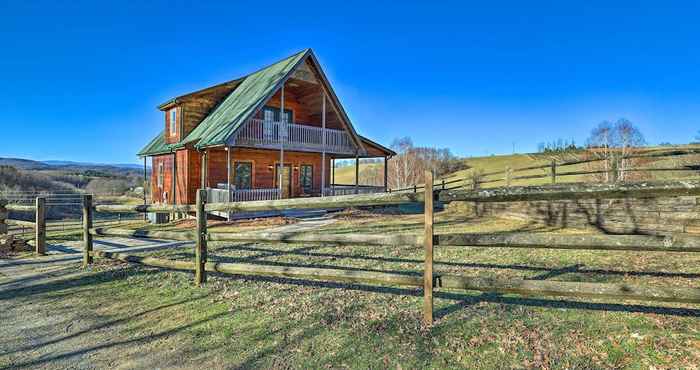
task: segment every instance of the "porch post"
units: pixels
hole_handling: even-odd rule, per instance
[[[384,159],[384,191],[385,193],[388,189],[388,156],[385,156]]]
[[[356,151],[355,162],[355,194],[359,194],[359,155]]]
[[[332,158],[331,161],[331,181],[332,195],[335,195],[335,158]]]
[[[283,132],[286,130],[286,126],[284,123],[284,82],[281,88],[280,120],[279,127],[280,151],[280,159],[279,168],[277,169],[278,173],[279,197],[282,198],[283,194],[283,183],[284,155],[284,140],[285,136]]]
[[[233,193],[231,189],[231,174],[232,176],[231,169],[231,157],[232,147],[228,146],[226,147],[227,153],[227,184],[228,202],[231,202]],[[231,212],[227,212],[227,220],[231,222]]]
[[[207,181],[206,182],[207,170],[207,156],[206,149],[202,152],[201,157],[201,184],[200,188],[202,189],[206,189]]]
[[[321,173],[321,196],[325,196],[325,171],[326,165],[325,167],[326,151],[326,100],[325,91],[322,90],[322,150]]]
[[[147,186],[148,182],[147,177],[147,156],[144,156],[144,161],[143,172],[144,176],[143,187],[143,203],[145,207],[147,204]],[[144,212],[143,215],[144,221],[146,221],[148,216],[148,214]]]
[[[177,156],[176,152],[173,152],[172,175],[172,183],[171,187],[172,199],[172,204],[174,205],[178,204],[176,202],[177,190],[176,192],[177,186]],[[176,218],[176,213],[174,212],[172,213],[171,214],[171,221]]]

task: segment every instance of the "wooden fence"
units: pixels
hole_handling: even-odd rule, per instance
[[[422,287],[424,292],[423,316],[426,323],[433,322],[433,290],[438,289],[451,289],[532,295],[627,299],[663,302],[700,303],[700,288],[661,287],[614,283],[592,283],[468,277],[441,273],[433,270],[433,248],[448,246],[507,248],[534,248],[580,250],[682,252],[687,253],[700,253],[700,238],[689,236],[666,237],[635,235],[556,235],[529,233],[476,234],[464,233],[434,234],[433,202],[472,201],[489,202],[594,198],[632,198],[662,196],[700,196],[700,181],[664,182],[650,182],[634,184],[608,184],[585,187],[581,184],[534,187],[515,187],[485,191],[462,191],[434,189],[432,174],[426,173],[426,188],[424,193],[403,192],[318,198],[232,203],[206,203],[206,191],[199,190],[196,206],[91,206],[91,198],[84,199],[84,265],[88,265],[94,256],[179,270],[194,271],[196,285],[205,283],[208,272],[231,274],[325,280],[344,282]],[[425,218],[423,235],[382,235],[309,233],[300,235],[275,233],[252,234],[207,232],[206,212],[221,211],[234,212],[289,209],[330,208],[403,204],[423,202]],[[423,275],[413,275],[321,268],[268,266],[237,263],[220,263],[208,261],[208,241],[225,241],[271,243],[325,243],[343,245],[380,245],[423,246],[425,253]],[[92,236],[123,236],[195,241],[195,261],[180,261],[92,250]],[[114,228],[92,228],[92,209],[104,212],[195,212],[197,217],[197,230],[192,232],[133,230]]]
[[[9,225],[19,225],[25,227],[30,227],[34,229],[35,253],[38,255],[46,255],[46,198],[42,197],[37,197],[35,200],[35,205],[27,205],[7,204],[5,200],[0,200],[0,214],[7,215],[8,211],[21,212],[33,212],[35,215],[35,222],[24,221],[20,220],[13,220],[6,217],[4,218],[0,217],[0,233],[5,233],[9,231],[7,227]]]
[[[565,168],[578,165],[605,161],[606,158],[594,157],[589,158],[557,162],[553,159],[549,163],[520,167],[505,166],[503,170],[483,172],[476,168],[470,169],[463,178],[442,178],[433,182],[433,188],[437,190],[453,190],[462,188],[476,190],[487,184],[494,184],[499,183],[504,187],[509,187],[519,180],[548,179],[550,184],[561,183],[561,178],[585,175],[610,174],[612,180],[616,178],[615,172],[620,169],[612,167],[607,170],[561,170]],[[624,156],[616,157],[616,160],[637,159],[670,158],[688,155],[695,155],[700,154],[700,148],[693,148],[689,149],[665,149],[629,154]],[[683,171],[692,172],[700,172],[700,166],[695,165],[676,167],[647,167],[627,168],[624,172],[679,172]],[[424,192],[424,184],[416,184],[408,187],[393,189],[387,189],[388,192]],[[544,173],[519,175],[516,173],[527,172],[541,169]]]

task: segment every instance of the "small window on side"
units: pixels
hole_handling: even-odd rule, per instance
[[[163,163],[159,163],[158,167],[157,180],[157,185],[160,189],[161,188],[163,187],[164,171],[164,167]]]
[[[177,108],[173,108],[169,110],[169,116],[170,134],[172,135],[176,135],[177,133]]]

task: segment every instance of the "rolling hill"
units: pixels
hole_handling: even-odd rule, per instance
[[[584,151],[562,154],[553,154],[531,153],[462,158],[469,169],[456,172],[444,177],[449,180],[470,178],[474,172],[487,173],[503,171],[509,166],[513,169],[550,164],[553,159],[558,163],[584,159],[586,155]],[[685,151],[700,151],[700,145],[679,145],[671,146],[649,147],[638,149],[639,153],[670,155],[665,157],[656,157],[643,160],[637,165],[646,168],[676,168],[681,167],[694,168],[700,164],[700,154],[678,155]],[[593,175],[564,175],[568,172],[584,172],[596,169],[596,165],[586,164],[576,164],[557,168],[557,183],[598,181]],[[513,177],[545,175],[541,178],[521,179],[514,179],[511,185],[542,185],[550,183],[549,168],[513,172]],[[645,178],[651,180],[662,180],[696,178],[699,171],[687,170],[669,171],[649,172],[645,174]],[[335,169],[336,184],[354,184],[355,174],[354,166],[346,166]],[[503,179],[503,174],[485,176],[485,181]],[[481,185],[485,187],[503,186],[505,181],[498,181]],[[360,171],[369,166],[382,166],[381,163],[360,164]],[[359,184],[367,184],[364,180],[361,175]]]

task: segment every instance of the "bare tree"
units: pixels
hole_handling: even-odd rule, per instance
[[[629,180],[628,170],[636,163],[640,161],[629,158],[637,148],[646,144],[643,136],[641,132],[633,123],[626,119],[622,118],[613,123],[608,121],[604,121],[598,124],[592,131],[587,143],[587,153],[589,157],[601,159],[603,172],[602,179],[606,182],[622,181]],[[596,164],[591,164],[588,168],[595,169]]]
[[[614,142],[620,153],[620,159],[618,162],[618,179],[621,181],[625,181],[626,177],[626,170],[630,168],[631,161],[629,156],[635,148],[645,145],[645,140],[639,129],[627,119],[619,119],[614,126]]]
[[[390,160],[390,182],[392,188],[403,188],[416,183],[417,174],[421,172],[415,168],[415,153],[412,140],[408,137],[402,137],[404,138],[395,139],[390,147],[398,154]]]
[[[610,182],[610,178],[609,173],[612,166],[612,160],[613,132],[613,124],[608,121],[603,121],[596,126],[592,131],[587,143],[589,149],[589,153],[595,157],[602,159],[604,170],[604,176],[605,182]]]
[[[423,175],[425,170],[431,170],[439,177],[468,167],[463,161],[451,153],[449,149],[441,148],[415,147],[410,137],[399,138],[393,141],[392,148],[398,154],[389,161],[389,186],[392,188],[406,188],[423,182]]]

